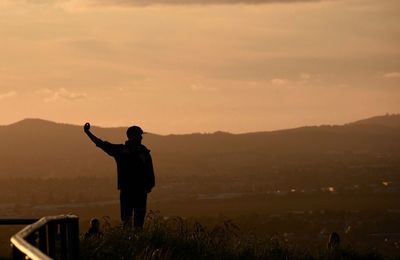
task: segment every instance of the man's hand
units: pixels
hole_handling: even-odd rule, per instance
[[[91,128],[90,123],[86,122],[88,123],[85,123],[84,128],[83,126],[84,130],[84,131],[87,135],[96,145],[100,142],[102,141],[98,138],[92,133],[91,133],[90,128],[90,126]]]
[[[84,131],[85,133],[89,132],[91,125],[90,127],[90,123],[85,123],[84,127]]]

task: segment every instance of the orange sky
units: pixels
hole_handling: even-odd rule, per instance
[[[294,127],[304,125],[343,123],[374,115],[400,112],[400,2],[396,0],[342,0],[283,3],[278,1],[259,0],[264,4],[218,4],[225,1],[207,0],[207,4],[196,4],[196,0],[188,4],[173,4],[151,5],[149,0],[134,1],[92,0],[1,0],[0,8],[0,124],[7,124],[29,117],[79,124],[88,121],[100,126],[125,126],[138,123],[147,131],[163,134],[174,133],[211,132],[219,130],[237,133]]]

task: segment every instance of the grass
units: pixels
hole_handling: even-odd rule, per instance
[[[349,248],[341,248],[331,251],[324,249],[312,253],[305,248],[297,248],[281,239],[274,237],[267,239],[262,239],[252,236],[244,236],[236,225],[230,221],[225,221],[210,228],[199,223],[186,220],[179,217],[165,219],[157,213],[149,212],[145,227],[140,230],[129,230],[118,227],[108,227],[104,230],[104,234],[101,238],[87,239],[81,239],[81,259],[88,259],[162,259],[268,259],[382,259],[379,255],[369,252],[361,253]]]

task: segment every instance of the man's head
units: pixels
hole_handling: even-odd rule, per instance
[[[142,134],[144,133],[142,129],[138,126],[132,126],[128,128],[126,133],[129,141],[136,144],[140,144],[142,139]]]
[[[96,218],[92,218],[90,222],[91,229],[92,228],[98,230],[100,227],[100,221]]]

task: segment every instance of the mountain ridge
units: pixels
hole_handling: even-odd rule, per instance
[[[400,114],[386,114],[384,115],[380,115],[367,118],[355,121],[348,124],[353,124],[353,125],[357,124],[374,125],[379,125],[391,127],[400,127]]]
[[[240,133],[233,133],[225,131],[220,130],[213,132],[198,132],[179,134],[172,133],[163,135],[155,133],[148,133],[150,134],[160,136],[174,136],[197,135],[210,135],[214,134],[225,135],[243,135],[263,133],[267,133],[284,131],[288,131],[300,129],[304,129],[317,127],[321,128],[326,127],[338,127],[342,126],[363,125],[370,125],[390,127],[400,127],[400,114],[387,114],[383,115],[374,116],[342,124],[329,124],[311,125],[294,127],[290,128],[286,128],[274,130],[265,130],[255,131]],[[53,121],[45,119],[37,118],[26,118],[7,125],[0,125],[0,127],[16,127],[21,126],[28,127],[26,126],[54,125],[63,126],[82,127],[77,124],[58,122]],[[93,125],[92,128],[103,129],[126,129],[128,126],[109,127]]]

